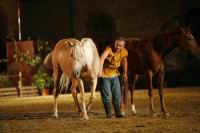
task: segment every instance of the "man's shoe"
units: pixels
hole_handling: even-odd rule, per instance
[[[112,114],[108,114],[107,113],[106,118],[113,118]]]
[[[116,114],[116,118],[123,118],[125,116],[123,115],[119,113],[120,114]]]
[[[123,116],[120,110],[120,107],[118,106],[114,106],[114,107],[116,118],[123,118]]]

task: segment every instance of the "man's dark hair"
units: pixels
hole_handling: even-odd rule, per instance
[[[116,42],[123,41],[125,44],[126,42],[125,38],[121,37],[119,37],[115,42],[116,45]]]
[[[121,37],[120,37],[115,41],[124,41],[125,43],[125,38]]]

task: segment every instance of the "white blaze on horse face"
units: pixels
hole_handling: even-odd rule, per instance
[[[78,61],[75,61],[74,74],[74,75],[76,78],[80,76],[82,65],[82,63]]]

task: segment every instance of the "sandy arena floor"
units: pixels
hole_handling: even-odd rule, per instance
[[[89,120],[83,120],[75,111],[75,106],[72,99],[72,95],[60,95],[58,103],[59,115],[58,119],[53,118],[52,115],[54,101],[52,96],[48,96],[29,98],[0,99],[0,133],[68,133],[74,132],[79,133],[124,133],[200,133],[200,87],[181,87],[177,88],[171,88],[165,89],[165,98],[167,107],[170,114],[168,118],[161,116],[160,109],[159,99],[157,90],[154,90],[155,102],[155,106],[158,116],[156,117],[151,117],[148,115],[149,111],[148,106],[149,103],[147,94],[147,90],[136,90],[136,108],[138,113],[135,117],[131,114],[129,109],[130,105],[130,100],[128,101],[128,105],[126,112],[126,117],[118,119],[117,118],[107,119],[106,118],[98,91],[97,93],[97,97],[93,103],[92,107],[88,114],[89,116]],[[87,99],[89,96],[87,93]]]

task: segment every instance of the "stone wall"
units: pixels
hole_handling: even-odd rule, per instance
[[[81,36],[81,33],[87,31],[86,26],[87,21],[90,21],[90,17],[95,14],[96,15],[107,14],[111,16],[116,26],[116,32],[120,33],[121,36],[127,37],[138,36],[142,36],[145,34],[154,34],[158,32],[164,31],[164,30],[176,27],[178,24],[182,15],[181,11],[181,7],[182,3],[180,3],[180,0],[166,1],[155,0],[151,1],[147,0],[125,0],[121,1],[115,0],[107,0],[107,2],[98,0],[87,0],[87,2],[83,2],[80,0],[76,0],[75,4],[74,22],[76,36]]]
[[[193,9],[200,9],[200,1],[196,0],[166,0],[162,1],[158,0],[108,0],[105,1],[99,0],[67,0],[69,1],[63,0],[56,1],[54,0],[21,0],[22,23],[22,27],[23,37],[25,40],[29,36],[35,39],[38,38],[43,38],[48,39],[57,40],[64,37],[73,37],[80,38],[84,36],[89,36],[91,32],[95,32],[97,30],[91,29],[90,25],[95,25],[96,21],[93,19],[99,20],[97,26],[100,25],[100,27],[107,24],[101,24],[101,18],[107,19],[107,20],[111,25],[112,34],[120,35],[125,37],[129,37],[136,36],[141,37],[145,35],[154,34],[164,31],[172,29],[180,25],[185,25],[185,18],[188,12]],[[6,18],[8,33],[17,33],[16,0],[1,0],[0,7],[4,10]]]
[[[158,33],[176,28],[178,26],[185,26],[191,23],[194,34],[200,44],[200,0],[125,0],[61,0],[57,1],[53,0],[21,0],[22,24],[22,39],[26,40],[29,37],[34,40],[41,39],[51,41],[55,44],[59,39],[73,37],[79,39],[83,37],[91,37],[97,45],[100,51],[102,51],[103,47],[108,44],[113,43],[116,37],[120,36],[127,37],[139,37],[141,38],[147,35],[153,35]],[[16,9],[16,0],[0,0],[0,17],[3,21],[0,22],[1,30],[1,48],[4,44],[3,41],[8,33],[13,33],[16,37],[18,32]],[[181,70],[189,66],[185,63],[189,60],[187,55],[179,50],[181,49],[175,49],[167,58],[167,62],[170,67],[177,70]]]

